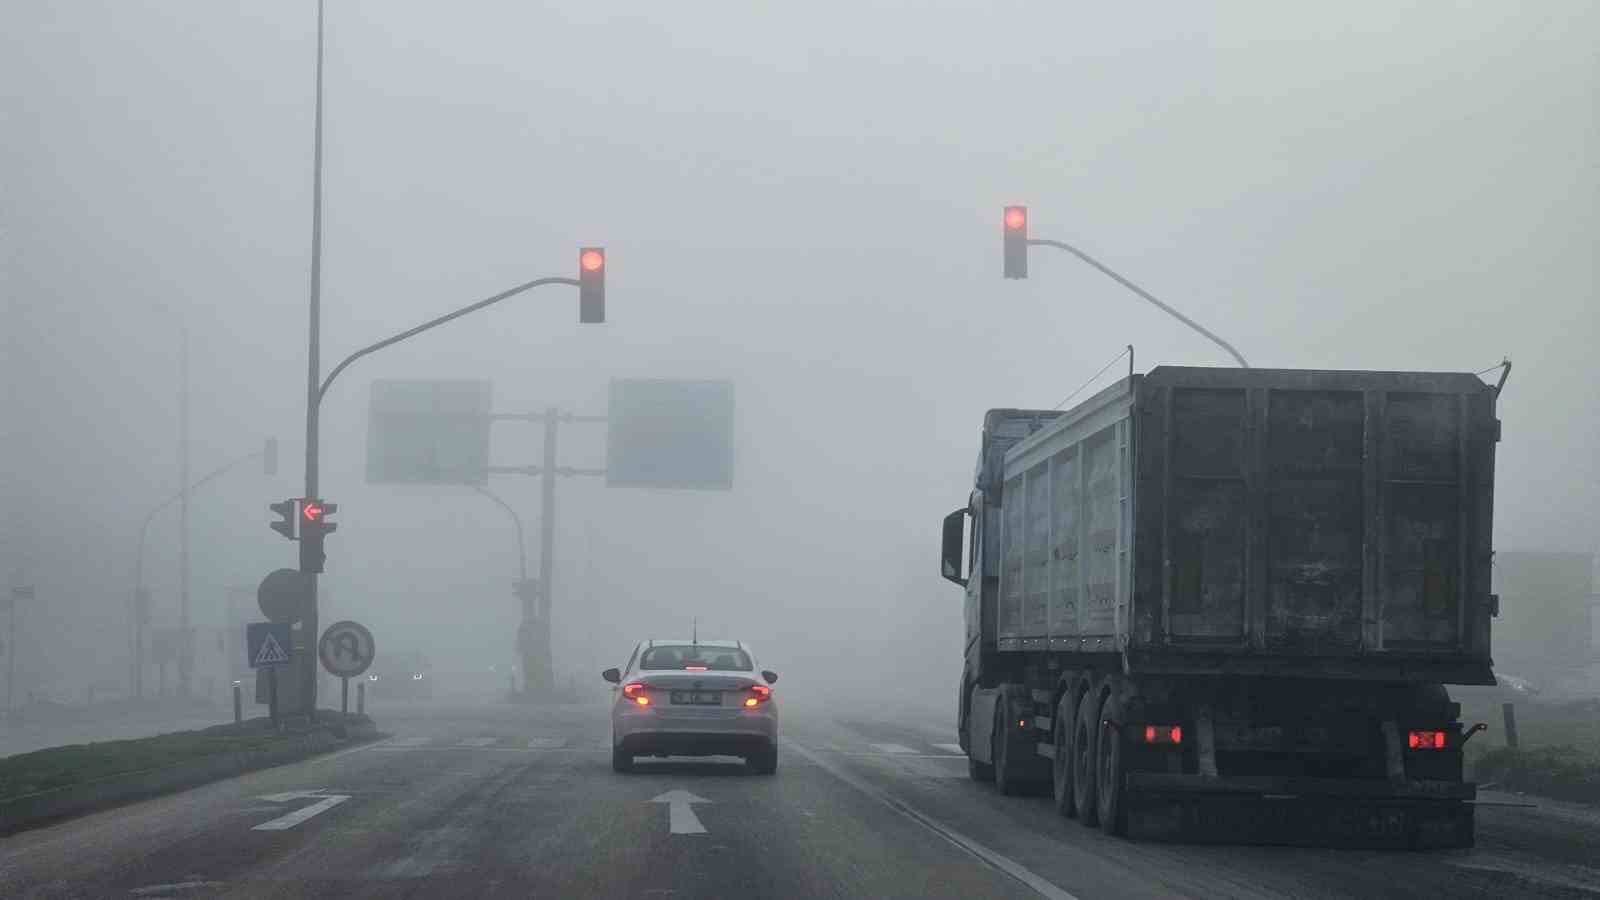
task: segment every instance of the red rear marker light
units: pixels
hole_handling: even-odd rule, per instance
[[[1444,731],[1425,730],[1415,731],[1408,732],[1408,748],[1414,750],[1441,750],[1446,748],[1447,737]]]
[[[1182,741],[1182,728],[1178,725],[1146,725],[1143,732],[1144,742],[1148,744],[1158,744],[1179,745]]]

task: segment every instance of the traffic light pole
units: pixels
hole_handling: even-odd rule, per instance
[[[605,475],[606,469],[563,467],[558,464],[558,428],[560,423],[595,423],[608,421],[606,416],[581,416],[561,412],[555,408],[548,408],[540,413],[512,414],[492,414],[491,420],[537,421],[544,424],[543,461],[542,466],[510,467],[488,467],[489,474],[541,475],[541,544],[538,606],[536,612],[531,606],[531,597],[524,597],[523,627],[519,628],[520,650],[522,655],[526,691],[530,694],[546,693],[555,685],[551,654],[551,620],[553,589],[554,540],[556,512],[556,477]]]
[[[1249,368],[1249,364],[1230,344],[1146,291],[1077,248],[1063,242],[1044,239],[1027,239],[1026,244],[1053,247],[1070,253],[1204,336],[1218,345],[1228,353],[1244,368]]]

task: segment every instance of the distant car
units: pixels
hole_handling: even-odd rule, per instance
[[[431,667],[425,657],[418,653],[398,654],[386,660],[380,655],[377,663],[366,676],[371,690],[381,697],[431,697],[434,683]]]
[[[612,725],[613,770],[619,773],[630,772],[636,756],[740,756],[755,773],[773,775],[777,768],[778,713],[772,685],[779,678],[775,672],[759,669],[749,647],[738,641],[651,640],[638,643],[624,669],[606,669],[602,676],[613,684]]]

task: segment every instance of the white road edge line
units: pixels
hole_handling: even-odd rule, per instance
[[[914,754],[917,752],[909,747],[900,744],[890,743],[874,743],[869,745],[880,753],[906,755]]]
[[[954,755],[965,757],[965,751],[961,748],[959,744],[949,743],[936,743],[931,745],[940,750],[946,751]]]
[[[324,762],[350,754],[384,747],[395,739],[392,738],[378,741],[365,743],[359,746],[339,751],[335,753],[314,757],[309,761],[315,763]]]
[[[900,801],[789,739],[784,739],[784,743],[793,751],[853,788],[919,824],[998,870],[1008,875],[1049,900],[1080,900],[1076,896],[1062,889],[1013,860],[994,851]]]

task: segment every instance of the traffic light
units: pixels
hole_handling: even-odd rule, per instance
[[[269,509],[280,517],[280,521],[270,523],[271,528],[290,540],[296,540],[296,500],[290,499],[278,503],[270,504]]]
[[[605,252],[603,248],[589,247],[580,249],[579,264],[580,315],[580,323],[603,323],[605,319]]]
[[[324,547],[324,536],[337,530],[337,524],[329,521],[329,516],[337,512],[338,505],[310,497],[301,501],[300,518],[301,526],[300,569],[301,573],[316,574],[323,572],[326,557]]]
[[[1023,206],[1007,206],[1004,211],[1003,219],[1004,257],[1004,277],[1008,279],[1027,279],[1027,208]]]

